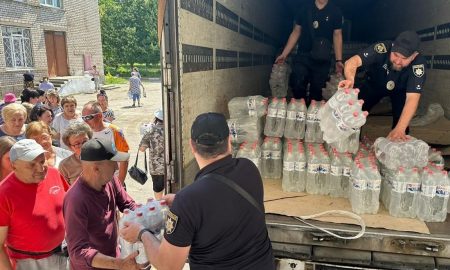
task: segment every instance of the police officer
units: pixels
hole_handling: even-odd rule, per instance
[[[340,9],[327,0],[316,0],[312,3],[308,4],[301,10],[296,18],[293,30],[281,55],[277,57],[275,62],[279,64],[284,62],[299,40],[297,56],[294,60],[294,67],[292,81],[293,93],[295,98],[305,98],[307,84],[310,83],[309,96],[310,100],[322,100],[322,90],[328,78],[331,62],[331,43],[334,47],[336,63],[336,73],[342,73],[343,68],[342,57],[342,26],[343,18]]]
[[[345,67],[344,72],[346,80],[340,82],[338,86],[346,88],[353,88],[355,81],[355,75],[358,68],[364,68],[367,72],[366,83],[357,86],[361,89],[359,97],[364,100],[363,110],[369,110],[381,100],[384,96],[389,96],[392,102],[392,111],[393,117],[392,130],[387,137],[393,140],[406,140],[410,121],[416,112],[426,78],[425,73],[426,59],[418,52],[420,41],[419,35],[412,31],[404,31],[393,41],[384,41],[378,42],[365,49],[345,62]]]
[[[228,126],[224,115],[216,113],[206,113],[198,116],[192,125],[190,145],[194,156],[200,168],[194,183],[186,187],[176,194],[175,198],[171,196],[166,197],[171,205],[167,218],[164,237],[160,245],[152,233],[137,223],[128,224],[120,231],[123,238],[129,242],[142,241],[149,259],[154,266],[159,269],[182,269],[189,254],[190,269],[213,269],[217,270],[234,269],[248,269],[271,270],[275,269],[271,245],[266,227],[263,203],[263,186],[261,177],[256,166],[247,159],[235,159],[231,157],[231,143]],[[229,185],[236,185],[240,191]]]

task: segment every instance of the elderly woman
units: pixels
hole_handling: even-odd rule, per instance
[[[82,171],[80,156],[81,152],[81,148],[85,142],[92,138],[93,133],[89,126],[84,123],[74,122],[69,125],[66,130],[62,137],[65,144],[68,145],[73,152],[73,155],[70,156],[62,161],[59,166],[60,173],[61,173],[71,186],[80,175]]]
[[[24,132],[25,134],[25,122],[27,118],[27,112],[26,108],[22,105],[16,103],[12,103],[4,107],[1,113],[4,120],[4,124],[0,125],[0,137],[5,136],[10,136],[17,140],[25,139]]]
[[[70,123],[75,122],[83,122],[80,115],[76,109],[77,105],[77,101],[74,96],[67,96],[62,99],[61,103],[63,110],[63,112],[56,115],[53,121],[52,126],[57,132],[57,137],[60,141],[60,146],[65,149],[69,149],[69,147],[63,142],[62,137],[66,129]]]
[[[11,148],[15,143],[17,141],[13,138],[8,136],[2,136],[4,137],[0,137],[0,163],[1,161],[0,168],[1,168],[0,175],[0,182],[10,173],[12,172],[12,167],[11,162],[9,156],[9,152]]]
[[[115,121],[114,111],[109,108],[108,107],[108,97],[105,91],[106,90],[100,90],[99,94],[97,94],[97,101],[101,107],[102,108],[103,118],[105,122],[109,122],[110,124],[114,119]]]
[[[39,121],[28,123],[25,134],[27,139],[33,139],[43,147],[47,151],[45,155],[48,165],[53,167],[58,168],[60,162],[64,159],[72,155],[72,152],[52,145],[51,128],[43,122]]]
[[[55,116],[63,111],[61,106],[60,103],[61,99],[57,91],[55,90],[48,90],[46,94],[46,100],[47,98],[46,105],[53,111],[53,115]]]
[[[42,105],[37,105],[35,106],[34,106],[30,113],[30,120],[33,121],[41,121],[50,126],[51,126],[54,116],[52,110],[47,107],[48,106]]]

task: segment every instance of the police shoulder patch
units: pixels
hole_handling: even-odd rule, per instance
[[[423,76],[425,72],[425,69],[424,64],[419,64],[421,65],[413,65],[412,67],[414,75],[419,78]]]
[[[382,54],[387,53],[387,51],[386,47],[384,43],[377,43],[374,47],[374,49],[377,53]]]
[[[173,213],[169,210],[167,214],[167,217],[165,225],[165,233],[170,234],[171,234],[175,231],[177,224],[178,220],[178,216]]]

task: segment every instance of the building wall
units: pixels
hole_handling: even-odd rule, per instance
[[[91,0],[62,0],[62,8],[58,8],[45,6],[39,4],[39,0],[26,0],[20,1],[4,0],[0,0],[0,26],[16,26],[30,29],[34,67],[29,70],[35,74],[35,80],[39,80],[48,73],[44,31],[61,31],[66,33],[66,41],[68,60],[68,65],[69,75],[82,75],[84,70],[84,55],[88,54],[92,55],[92,64],[96,64],[99,69],[103,72],[103,63],[98,2]],[[1,93],[8,91],[20,92],[22,89],[23,79],[22,75],[27,69],[15,69],[7,68],[5,58],[3,40],[0,38],[0,89]]]

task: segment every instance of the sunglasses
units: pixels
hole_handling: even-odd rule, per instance
[[[95,118],[96,114],[97,115],[101,113],[96,113],[87,115],[81,117],[84,122],[89,121]]]

